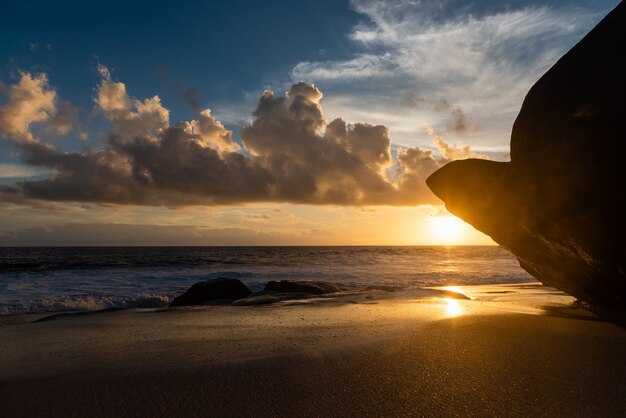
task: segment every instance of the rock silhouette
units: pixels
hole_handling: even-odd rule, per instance
[[[584,301],[598,305],[626,306],[626,152],[626,4],[622,2],[545,74],[529,91],[513,127],[511,142],[511,161],[507,163],[471,159],[451,162],[433,174],[426,182],[432,191],[444,201],[449,211],[470,223],[516,255],[522,267],[544,284],[558,288]]]
[[[249,296],[251,293],[247,286],[237,279],[227,278],[219,278],[195,283],[184,293],[173,300],[169,306],[172,307],[180,306],[201,305],[216,300],[222,299],[237,300]]]

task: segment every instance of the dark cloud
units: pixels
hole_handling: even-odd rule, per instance
[[[399,151],[397,162],[392,159],[390,133],[386,126],[363,123],[348,124],[340,118],[326,122],[320,102],[323,95],[314,85],[302,82],[293,85],[284,97],[277,97],[270,91],[264,92],[254,113],[252,124],[241,130],[243,148],[232,139],[232,135],[207,109],[198,112],[196,120],[169,124],[169,111],[162,105],[158,96],[142,100],[133,99],[127,94],[125,84],[112,80],[107,68],[99,67],[103,79],[94,98],[97,110],[113,125],[103,149],[95,150],[88,148],[81,152],[61,152],[33,137],[29,130],[30,124],[55,117],[54,92],[49,90],[45,79],[28,78],[39,93],[37,104],[44,107],[45,114],[37,113],[25,104],[18,124],[8,119],[5,135],[28,139],[13,141],[20,147],[24,164],[52,169],[53,174],[44,180],[24,181],[0,189],[0,198],[10,201],[62,201],[165,206],[240,204],[254,202],[285,202],[311,204],[382,205],[412,205],[437,202],[423,181],[434,171],[452,158],[474,156],[469,149],[450,146],[440,136],[434,141],[445,157],[438,157],[417,147]],[[59,109],[71,113],[70,108],[62,104]],[[394,172],[394,179],[389,178],[387,172]]]
[[[470,123],[464,111],[459,107],[453,107],[447,99],[443,97],[429,96],[420,95],[414,92],[408,92],[403,94],[400,103],[404,106],[416,109],[417,110],[427,110],[445,113],[449,113],[451,120],[446,127],[448,131],[453,133],[462,134],[475,128]]]
[[[414,92],[408,92],[403,94],[401,101],[401,104],[404,106],[414,108],[420,110],[428,109],[440,112],[449,110],[451,106],[446,98],[440,97],[426,96],[420,95]]]
[[[58,134],[59,135],[66,135],[78,125],[78,109],[66,101],[62,101],[58,106],[55,112],[50,119],[46,127],[46,131]]]
[[[197,112],[201,110],[200,93],[196,87],[186,87],[181,79],[172,79],[168,67],[164,65],[159,65],[156,70],[157,76],[169,90],[173,90],[176,96],[181,99],[187,105]]]
[[[200,106],[199,91],[194,87],[187,89],[182,93],[183,98],[187,104],[189,104],[190,107],[196,111],[200,111]]]
[[[467,117],[461,108],[453,108],[451,111],[452,121],[447,125],[448,130],[453,132],[460,133],[464,133],[470,129],[470,126]]]

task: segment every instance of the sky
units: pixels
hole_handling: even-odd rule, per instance
[[[478,158],[507,161],[512,124],[527,92],[536,80],[619,2],[615,1],[315,1],[257,2],[108,2],[104,4],[17,2],[2,6],[6,18],[0,33],[0,245],[412,245],[493,244],[490,238],[448,215],[441,203],[423,183],[434,170],[455,159]]]

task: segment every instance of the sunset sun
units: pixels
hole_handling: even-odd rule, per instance
[[[440,216],[435,216],[430,219],[430,229],[433,239],[443,244],[452,244],[457,242],[461,238],[465,224],[458,218],[454,216],[444,215],[438,215]]]

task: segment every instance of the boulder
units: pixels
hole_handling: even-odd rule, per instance
[[[626,182],[626,69],[626,3],[622,2],[546,73],[529,91],[513,127],[511,139],[511,162],[473,160],[453,161],[436,172],[426,181],[432,191],[444,201],[448,210],[471,224],[517,256],[521,266],[544,284],[555,287],[591,304],[626,307],[626,197],[624,193]]]
[[[267,283],[264,290],[271,292],[294,293],[304,293],[318,295],[338,292],[346,290],[345,288],[336,284],[322,281],[298,281],[283,280],[279,281],[271,281]]]
[[[228,278],[218,278],[196,283],[184,293],[173,300],[169,307],[196,305],[201,305],[211,301],[223,299],[237,300],[248,296],[252,293],[242,282],[236,279]]]

